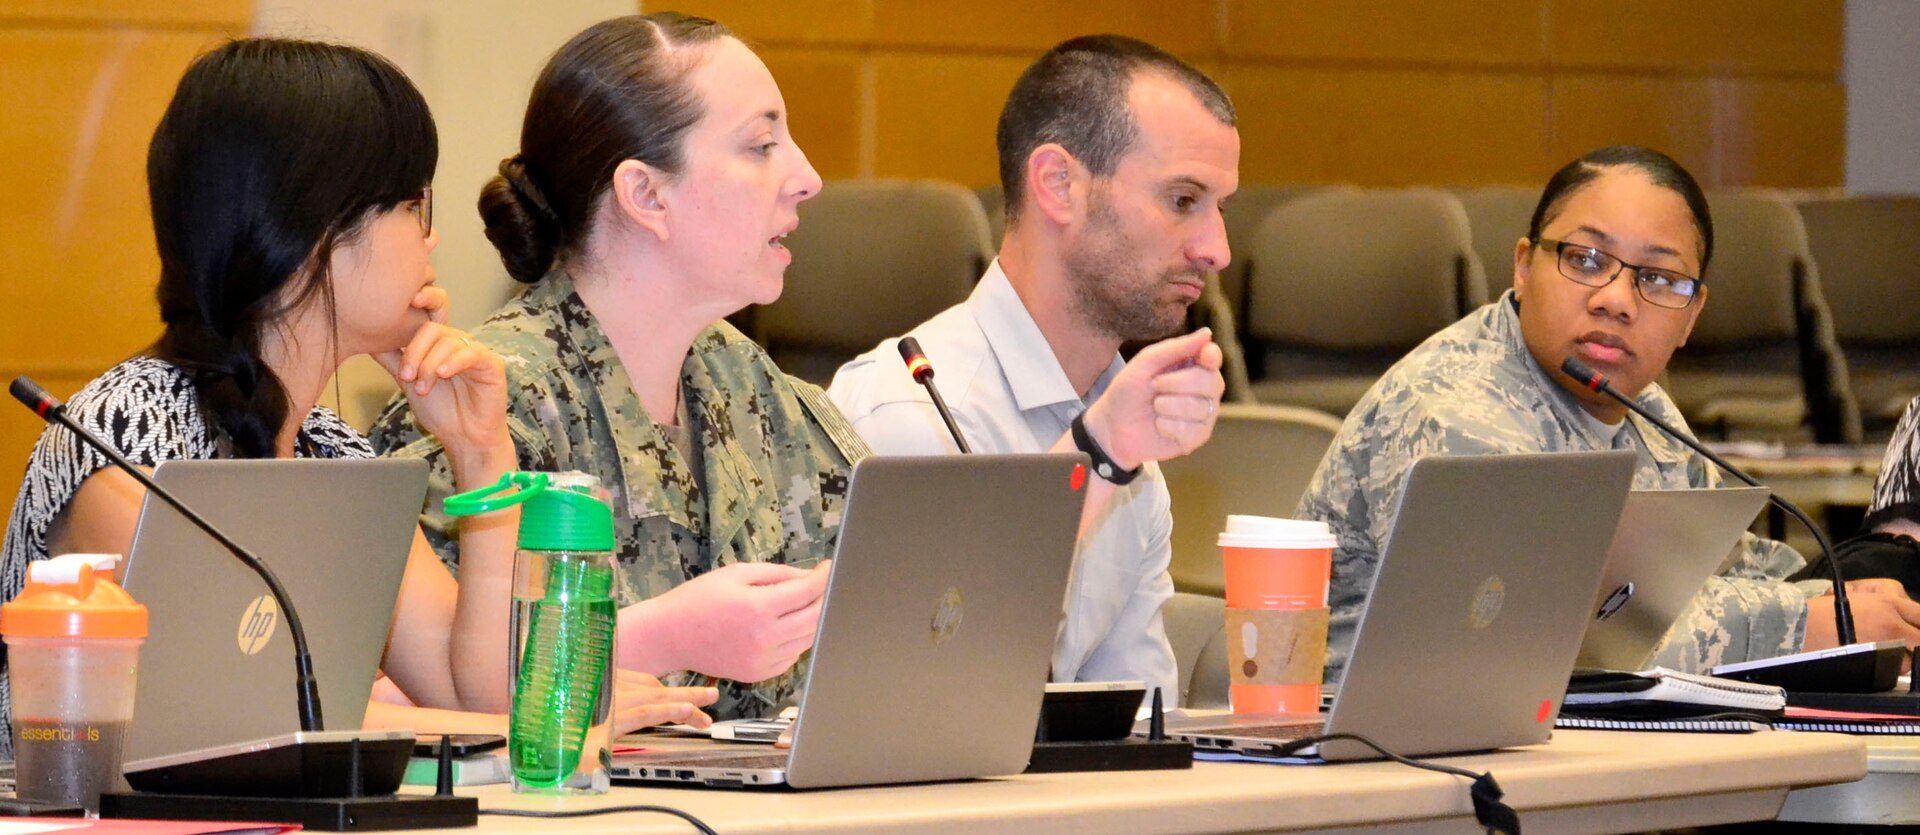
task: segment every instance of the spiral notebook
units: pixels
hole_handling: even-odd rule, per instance
[[[1663,732],[1718,733],[1747,733],[1768,730],[1773,727],[1764,722],[1751,719],[1612,719],[1571,716],[1563,713],[1555,720],[1555,729],[1564,729]]]
[[[1786,706],[1785,691],[1777,687],[1656,668],[1636,673],[1604,671],[1576,673],[1570,681],[1562,711],[1593,718],[1633,719],[1652,718],[1694,719],[1726,712],[1748,712],[1763,720],[1777,717]]]
[[[1864,713],[1789,706],[1783,719],[1775,722],[1776,729],[1812,732],[1826,732],[1873,735],[1920,735],[1920,723],[1915,717],[1893,714]]]

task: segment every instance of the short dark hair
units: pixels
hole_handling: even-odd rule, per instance
[[[1532,215],[1527,236],[1529,241],[1539,241],[1544,226],[1557,216],[1567,200],[1577,191],[1595,179],[1609,167],[1630,167],[1642,171],[1656,184],[1681,196],[1689,208],[1693,222],[1703,242],[1700,270],[1703,278],[1712,254],[1714,242],[1713,226],[1707,200],[1695,178],[1674,159],[1656,150],[1638,145],[1623,144],[1604,147],[1590,152],[1562,167],[1550,178]]]
[[[487,237],[497,249],[510,276],[524,283],[537,282],[551,269],[556,259],[583,250],[591,230],[594,210],[619,164],[633,158],[672,175],[683,167],[683,136],[701,117],[704,109],[686,79],[698,62],[679,54],[682,47],[707,44],[732,35],[727,28],[713,20],[670,12],[619,17],[598,23],[575,36],[553,55],[534,85],[523,123],[519,153],[501,162],[498,175],[484,186],[478,202]]]
[[[437,165],[437,133],[425,100],[399,69],[376,54],[351,46],[272,38],[248,38],[227,43],[195,59],[183,76],[150,142],[147,167],[151,212],[161,269],[157,295],[164,331],[150,352],[190,373],[207,423],[230,440],[235,458],[270,458],[291,406],[286,390],[261,357],[262,337],[295,307],[318,297],[332,316],[333,298],[328,268],[333,249],[354,240],[370,217],[421,195]]]
[[[1027,158],[1041,144],[1058,143],[1098,177],[1111,176],[1120,159],[1137,139],[1138,128],[1127,105],[1132,76],[1143,71],[1158,71],[1183,84],[1222,124],[1236,125],[1235,109],[1224,90],[1205,74],[1171,54],[1143,41],[1119,35],[1096,35],[1073,38],[1050,49],[1025,70],[1015,84],[1000,115],[996,133],[1000,177],[1009,224],[1017,220],[1023,204]]]

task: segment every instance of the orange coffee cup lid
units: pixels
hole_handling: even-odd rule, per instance
[[[1306,549],[1337,547],[1337,539],[1326,522],[1320,521],[1287,519],[1248,515],[1228,515],[1225,530],[1219,535],[1218,544],[1223,547],[1246,548]]]
[[[148,613],[146,607],[134,601],[128,593],[111,581],[111,571],[120,555],[72,554],[29,563],[28,579],[20,595],[0,607],[0,634],[12,637],[56,638],[65,637],[98,638],[144,638],[148,633]]]

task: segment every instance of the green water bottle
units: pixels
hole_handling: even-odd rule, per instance
[[[508,740],[513,790],[545,794],[597,794],[609,791],[615,620],[612,513],[596,478],[582,473],[515,473],[490,487],[447,498],[446,513],[461,517],[519,505],[522,509],[513,579],[510,671],[514,684]]]

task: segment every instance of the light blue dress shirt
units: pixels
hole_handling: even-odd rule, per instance
[[[1039,328],[996,260],[968,299],[911,330],[936,370],[936,382],[967,442],[975,452],[1036,453],[1048,451],[1067,432],[1071,421],[1097,399],[1125,364],[1117,354],[1084,399],[1074,389]],[[1090,535],[1082,539],[1075,560],[1052,666],[1055,681],[1144,680],[1149,688],[1159,687],[1169,708],[1178,701],[1177,666],[1162,623],[1161,607],[1174,591],[1169,574],[1171,519],[1169,494],[1158,467],[1150,462],[1138,479],[1115,491]],[[898,353],[894,338],[842,366],[828,390],[831,398],[878,455],[955,454],[958,449],[924,389],[911,379]]]

